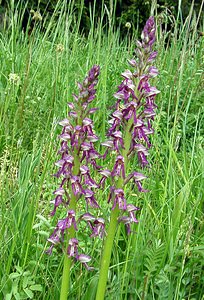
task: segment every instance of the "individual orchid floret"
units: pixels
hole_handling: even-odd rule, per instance
[[[85,266],[87,270],[91,270],[95,269],[93,267],[89,267],[87,263],[91,261],[91,257],[87,255],[83,254],[78,254],[78,247],[79,243],[77,239],[75,238],[71,238],[69,241],[67,252],[68,256],[71,257],[75,258],[75,260],[80,262]]]
[[[131,232],[131,226],[130,226],[132,223],[132,221],[130,217],[126,216],[122,216],[118,218],[118,222],[121,223],[123,223],[125,225],[128,236]]]
[[[129,204],[127,204],[127,211],[129,215],[127,216],[122,216],[118,218],[118,222],[120,222],[124,224],[126,228],[128,236],[131,232],[131,225],[132,223],[136,223],[140,222],[136,219],[135,215],[135,211],[138,211],[139,209],[140,208],[133,206],[135,205]]]
[[[103,187],[107,178],[111,176],[111,171],[107,169],[104,170],[99,171],[99,172],[102,176],[101,180],[100,178],[99,186],[102,186]]]
[[[86,165],[84,165],[80,167],[81,175],[84,179],[84,184],[92,188],[96,188],[100,187],[98,185],[92,177],[91,179],[90,170]]]
[[[84,213],[79,219],[80,221],[83,220],[88,224],[92,232],[93,233],[89,236],[92,237],[98,237],[102,238],[104,234],[105,228],[105,221],[104,219],[99,217],[100,218],[95,218],[94,216],[89,213]]]
[[[94,220],[93,224],[91,237],[100,237],[102,239],[104,235],[105,227],[105,220],[102,218],[98,218]]]
[[[111,136],[113,139],[114,150],[117,150],[115,151],[120,152],[120,148],[124,148],[124,143],[122,135],[122,132],[118,130],[114,132],[111,135]]]
[[[120,210],[126,210],[127,207],[123,189],[115,189],[114,187],[111,187],[110,191],[111,190],[108,201],[109,203],[112,199],[113,204],[112,209],[113,211],[117,205]]]
[[[75,196],[78,195],[84,194],[84,190],[83,189],[80,181],[80,177],[78,176],[72,176],[70,180],[72,188],[72,190]]]
[[[78,240],[75,238],[71,238],[69,241],[68,247],[67,249],[67,253],[69,257],[77,257],[78,255]]]
[[[127,207],[127,211],[129,214],[130,219],[131,217],[132,222],[138,223],[139,222],[136,218],[134,212],[140,210],[140,208],[135,206],[132,204],[128,204]]]
[[[85,189],[84,191],[84,195],[87,205],[87,210],[89,206],[95,208],[99,208],[99,206],[95,199],[94,194],[94,192],[93,191],[89,189]]]
[[[143,189],[141,182],[143,180],[147,178],[147,176],[146,176],[141,173],[137,172],[135,172],[131,173],[125,180],[124,182],[126,185],[129,181],[129,180],[133,179],[134,182],[137,186],[139,191],[142,192],[148,192],[148,190]]]
[[[125,172],[124,157],[122,155],[118,155],[120,156],[117,156],[113,169],[112,173],[110,174],[114,177],[115,176],[119,176],[117,177],[121,176],[124,180],[125,178]]]
[[[88,266],[88,265],[87,263],[91,261],[91,257],[87,255],[83,254],[79,254],[81,255],[78,255],[76,259],[83,264],[88,271],[90,271],[94,270],[94,267],[92,267]]]

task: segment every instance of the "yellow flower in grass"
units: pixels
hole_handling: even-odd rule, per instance
[[[20,82],[20,76],[19,75],[14,73],[10,73],[9,75],[9,79],[8,79],[10,83],[18,85]]]
[[[37,11],[31,10],[30,13],[33,14],[32,20],[36,21],[40,21],[41,22],[42,21],[42,17],[39,11]]]
[[[59,44],[56,45],[56,51],[57,53],[61,53],[64,52],[64,45],[59,43]]]

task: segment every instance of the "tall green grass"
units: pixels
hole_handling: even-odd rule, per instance
[[[135,36],[131,39],[120,40],[120,30],[114,28],[114,0],[111,7],[104,7],[100,19],[94,19],[94,7],[90,7],[91,25],[89,36],[85,37],[79,33],[79,28],[82,10],[79,10],[78,17],[73,13],[73,2],[60,0],[56,6],[56,10],[49,21],[44,13],[42,24],[37,23],[30,37],[22,31],[21,24],[23,9],[20,2],[15,10],[13,6],[8,13],[10,18],[8,28],[0,33],[0,91],[1,95],[0,106],[0,173],[0,227],[1,233],[0,295],[0,299],[58,299],[62,269],[62,256],[55,251],[50,257],[43,253],[47,247],[46,240],[56,222],[49,217],[51,208],[49,203],[57,183],[51,175],[54,171],[53,163],[57,160],[58,137],[59,131],[56,123],[67,115],[67,103],[76,89],[75,83],[83,78],[89,67],[95,64],[101,64],[101,74],[98,88],[96,105],[100,108],[95,117],[95,129],[104,141],[110,107],[114,102],[113,94],[120,83],[120,73],[127,68],[127,59],[132,57]],[[161,93],[157,98],[158,112],[155,124],[155,132],[152,142],[154,146],[151,151],[151,168],[145,172],[149,177],[147,184],[151,191],[147,194],[130,194],[129,197],[141,210],[138,217],[140,222],[134,229],[137,233],[128,238],[121,226],[115,241],[109,276],[107,299],[184,299],[195,300],[202,299],[204,287],[203,258],[204,248],[203,203],[204,161],[203,95],[204,40],[197,33],[198,19],[194,14],[193,5],[185,22],[181,21],[181,11],[175,20],[167,9],[162,12],[162,17],[172,22],[171,33],[165,26],[162,32],[159,22],[161,16],[157,15],[158,31],[157,49],[159,53],[157,64],[160,74],[156,84]],[[90,273],[75,264],[72,269],[70,299],[94,300],[99,270]],[[92,246],[93,263],[97,268],[101,252],[101,242],[96,242]],[[106,215],[107,205],[104,200],[108,193],[106,189],[101,194],[101,205]],[[9,73],[19,74],[20,82],[16,84],[9,81]],[[64,45],[64,53],[55,52],[58,43]],[[85,248],[91,242],[85,240]]]

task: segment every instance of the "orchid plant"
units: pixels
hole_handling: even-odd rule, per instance
[[[53,233],[48,240],[52,244],[47,251],[51,255],[54,246],[59,244],[64,254],[64,264],[60,300],[67,299],[69,288],[71,261],[79,261],[89,270],[95,269],[88,264],[91,260],[90,256],[80,252],[80,242],[76,236],[80,222],[87,222],[91,237],[104,238],[104,243],[101,261],[96,299],[100,300],[104,299],[113,244],[118,224],[123,223],[127,230],[127,235],[132,232],[131,225],[138,222],[136,214],[139,209],[135,204],[128,201],[126,186],[132,189],[136,186],[139,192],[148,192],[143,187],[142,182],[146,177],[142,172],[133,169],[132,159],[136,156],[141,170],[150,164],[147,159],[148,150],[151,146],[150,137],[154,132],[152,124],[156,114],[155,96],[160,92],[149,82],[158,74],[158,70],[152,64],[158,53],[152,50],[155,39],[155,26],[154,17],[149,17],[142,32],[141,41],[136,42],[137,47],[134,58],[128,61],[132,69],[122,73],[123,80],[114,96],[116,98],[115,109],[111,115],[110,124],[107,134],[108,139],[101,144],[107,148],[102,156],[97,152],[93,144],[99,140],[94,132],[92,119],[89,117],[98,109],[89,107],[96,95],[96,86],[100,70],[99,66],[93,66],[88,75],[82,83],[78,83],[79,95],[73,95],[75,101],[67,104],[70,110],[67,118],[58,123],[62,126],[62,132],[59,137],[61,141],[61,147],[59,151],[60,159],[55,163],[59,169],[55,176],[62,179],[59,187],[54,193],[55,199],[53,200],[54,208],[50,215],[54,216],[57,210],[64,211],[64,218],[59,220]],[[107,223],[105,233],[105,221],[100,215],[101,211],[95,196],[96,190],[104,188],[108,178],[111,183],[109,196],[107,200],[111,208],[109,225]],[[99,158],[109,162],[113,161],[112,169],[104,169],[96,163]],[[92,176],[94,169],[102,177],[98,183]],[[84,208],[84,213],[79,215],[79,206]],[[96,210],[95,215],[90,213],[90,207],[92,211]]]

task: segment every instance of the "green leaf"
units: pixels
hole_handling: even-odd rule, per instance
[[[13,282],[12,285],[12,290],[13,294],[17,294],[18,292],[18,286],[19,280],[18,282],[17,280]]]
[[[37,233],[40,233],[38,234],[47,238],[49,237],[49,233],[45,231],[42,231],[42,230]]]
[[[16,269],[20,274],[23,273],[23,269],[19,266],[15,266]]]
[[[39,214],[37,214],[36,217],[42,221],[49,229],[51,226],[47,219],[43,216]]]
[[[15,299],[17,300],[21,300],[21,297],[19,293],[15,293],[14,296]]]
[[[31,285],[29,288],[34,291],[42,291],[43,289],[43,287],[39,284],[34,284],[36,285]]]
[[[29,277],[24,276],[23,281],[23,288],[24,290],[27,286],[28,285]]]
[[[19,277],[22,275],[16,272],[14,272],[10,274],[9,277],[10,279],[14,279]]]
[[[24,291],[29,298],[29,299],[33,299],[34,295],[32,291],[30,289],[26,288],[25,290],[24,288]]]
[[[12,296],[12,293],[8,293],[10,294],[6,294],[5,299],[6,300],[11,300]]]
[[[87,290],[85,295],[84,300],[94,300],[96,295],[96,291],[98,282],[98,276],[94,276],[96,277],[93,277]]]

